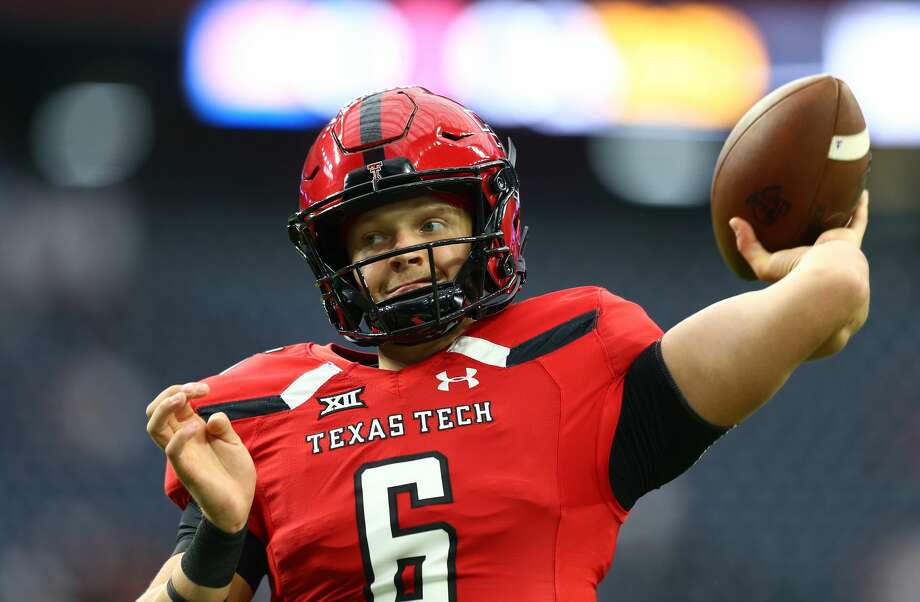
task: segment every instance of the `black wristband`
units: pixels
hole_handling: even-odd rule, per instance
[[[192,540],[181,561],[181,567],[188,579],[197,585],[204,587],[219,588],[226,586],[231,582],[239,561],[246,537],[247,527],[245,526],[238,532],[231,534],[226,533],[211,523],[207,518],[203,517]]]
[[[172,581],[171,576],[166,583],[166,592],[169,598],[173,602],[190,602],[178,593]]]

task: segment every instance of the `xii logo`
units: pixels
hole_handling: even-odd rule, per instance
[[[367,408],[366,403],[360,398],[360,394],[366,389],[363,386],[355,389],[325,397],[317,397],[318,402],[326,407],[318,414],[318,419],[339,411],[356,408]]]

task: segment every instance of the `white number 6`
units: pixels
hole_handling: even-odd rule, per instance
[[[446,522],[436,522],[410,528],[400,528],[397,505],[397,494],[408,491],[412,508],[438,504],[449,504],[453,501],[446,457],[439,453],[430,452],[422,454],[398,457],[362,465],[355,474],[356,511],[358,531],[367,583],[364,591],[367,602],[400,602],[405,601],[456,602],[455,566],[457,538],[455,528]]]

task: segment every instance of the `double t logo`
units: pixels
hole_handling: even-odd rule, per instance
[[[378,161],[366,165],[367,170],[370,172],[372,178],[372,182],[376,182],[381,179],[381,173],[383,162]]]

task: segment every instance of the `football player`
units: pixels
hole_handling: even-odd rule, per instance
[[[849,226],[825,232],[813,246],[768,253],[743,219],[732,220],[738,247],[766,288],[720,301],[663,333],[640,307],[596,286],[564,290],[512,304],[525,279],[524,240],[514,146],[505,146],[480,118],[455,102],[417,87],[388,90],[354,100],[320,132],[305,161],[300,188],[300,210],[289,219],[289,236],[314,273],[324,311],[339,333],[358,346],[376,346],[376,354],[309,342],[259,353],[207,380],[168,387],[147,406],[148,433],[168,458],[164,490],[183,510],[175,553],[164,565],[141,600],[248,600],[267,574],[275,601],[595,601],[597,586],[611,563],[618,531],[639,497],[686,471],[714,441],[768,400],[802,362],[838,352],[866,319],[869,299],[868,264],[859,247],[867,222],[867,195]]]

